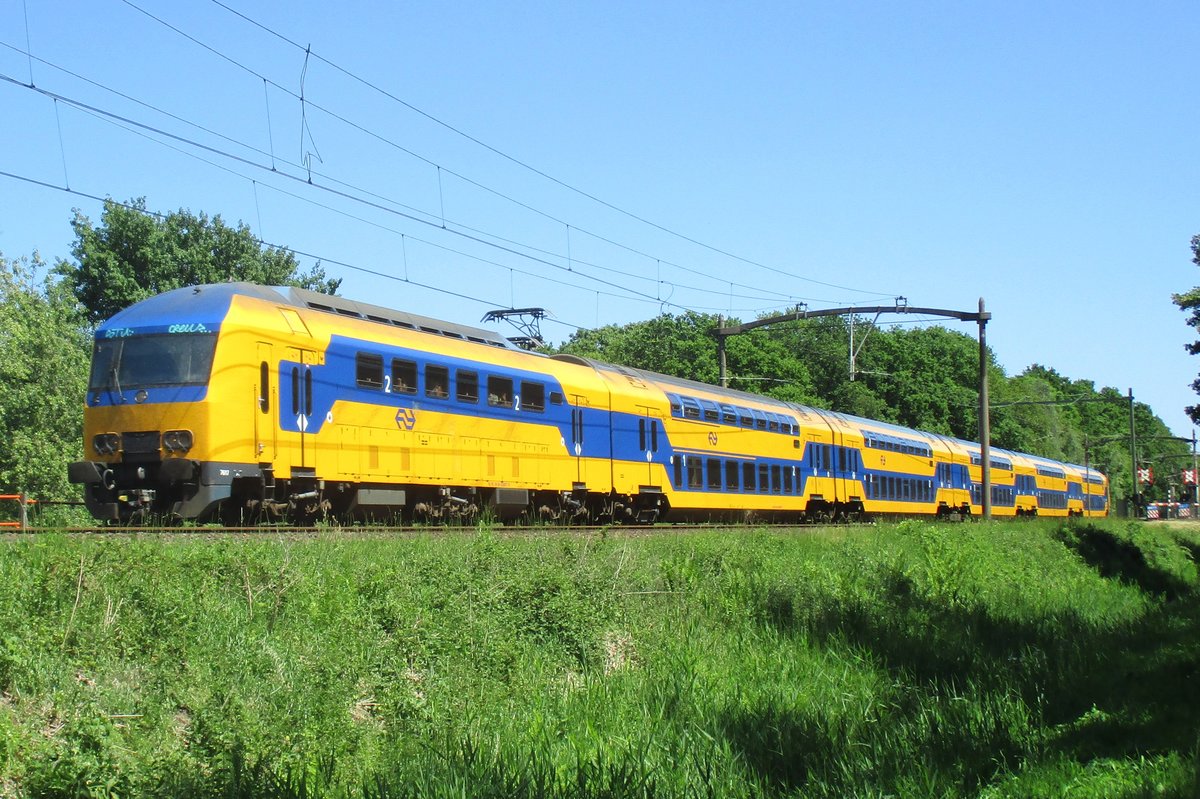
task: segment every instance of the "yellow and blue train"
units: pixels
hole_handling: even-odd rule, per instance
[[[639,522],[752,518],[792,521],[979,514],[982,500],[980,446],[948,437],[568,355],[547,356],[522,350],[492,332],[299,289],[233,283],[181,288],[137,303],[98,328],[84,416],[87,459],[70,464],[69,477],[84,488],[87,507],[96,519],[118,522],[170,517],[242,523],[279,518],[304,523],[319,517],[466,521],[482,513],[501,519]],[[1107,478],[1095,470],[1000,449],[991,449],[993,515],[1106,515],[1108,508]]]

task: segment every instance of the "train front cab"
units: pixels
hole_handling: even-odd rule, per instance
[[[221,383],[230,374],[242,374],[243,355],[225,340],[227,313],[236,287],[179,289],[132,306],[101,325],[97,330],[84,417],[85,459],[69,465],[69,481],[82,485],[86,507],[95,519],[114,523],[175,517],[204,518],[214,513],[228,495],[233,477],[254,465],[244,462],[248,434],[229,430],[230,409],[221,403]]]

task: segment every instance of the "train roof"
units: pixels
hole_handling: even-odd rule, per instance
[[[286,297],[288,304],[349,318],[353,318],[406,329],[513,350],[521,350],[506,338],[491,330],[458,324],[406,312],[294,287],[280,287],[275,289]]]
[[[182,324],[202,325],[215,330],[227,313],[233,298],[237,296],[250,297],[283,306],[288,306],[350,318],[512,350],[519,349],[507,339],[493,331],[454,323],[295,287],[281,286],[265,286],[244,281],[183,287],[145,299],[121,311],[99,326],[98,335],[113,329],[132,327],[150,331]]]
[[[550,357],[556,360],[588,366],[599,371],[615,372],[642,382],[656,385],[661,388],[675,389],[686,394],[702,393],[726,398],[722,401],[771,406],[792,411],[804,407],[771,397],[721,387],[697,381],[665,375],[646,370],[614,364],[590,358],[569,354],[558,354]]]

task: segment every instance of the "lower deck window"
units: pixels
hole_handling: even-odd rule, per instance
[[[725,465],[725,478],[726,488],[731,491],[735,491],[739,490],[739,469],[737,461],[727,461]]]
[[[721,462],[716,459],[708,459],[707,464],[707,482],[709,490],[722,490],[722,477]]]

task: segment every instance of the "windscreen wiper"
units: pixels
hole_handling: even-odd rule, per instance
[[[119,380],[118,369],[117,365],[114,363],[110,370],[110,375],[111,379],[110,384],[110,388],[115,385],[116,390],[121,403],[123,404],[127,402],[123,394],[123,391]]]

